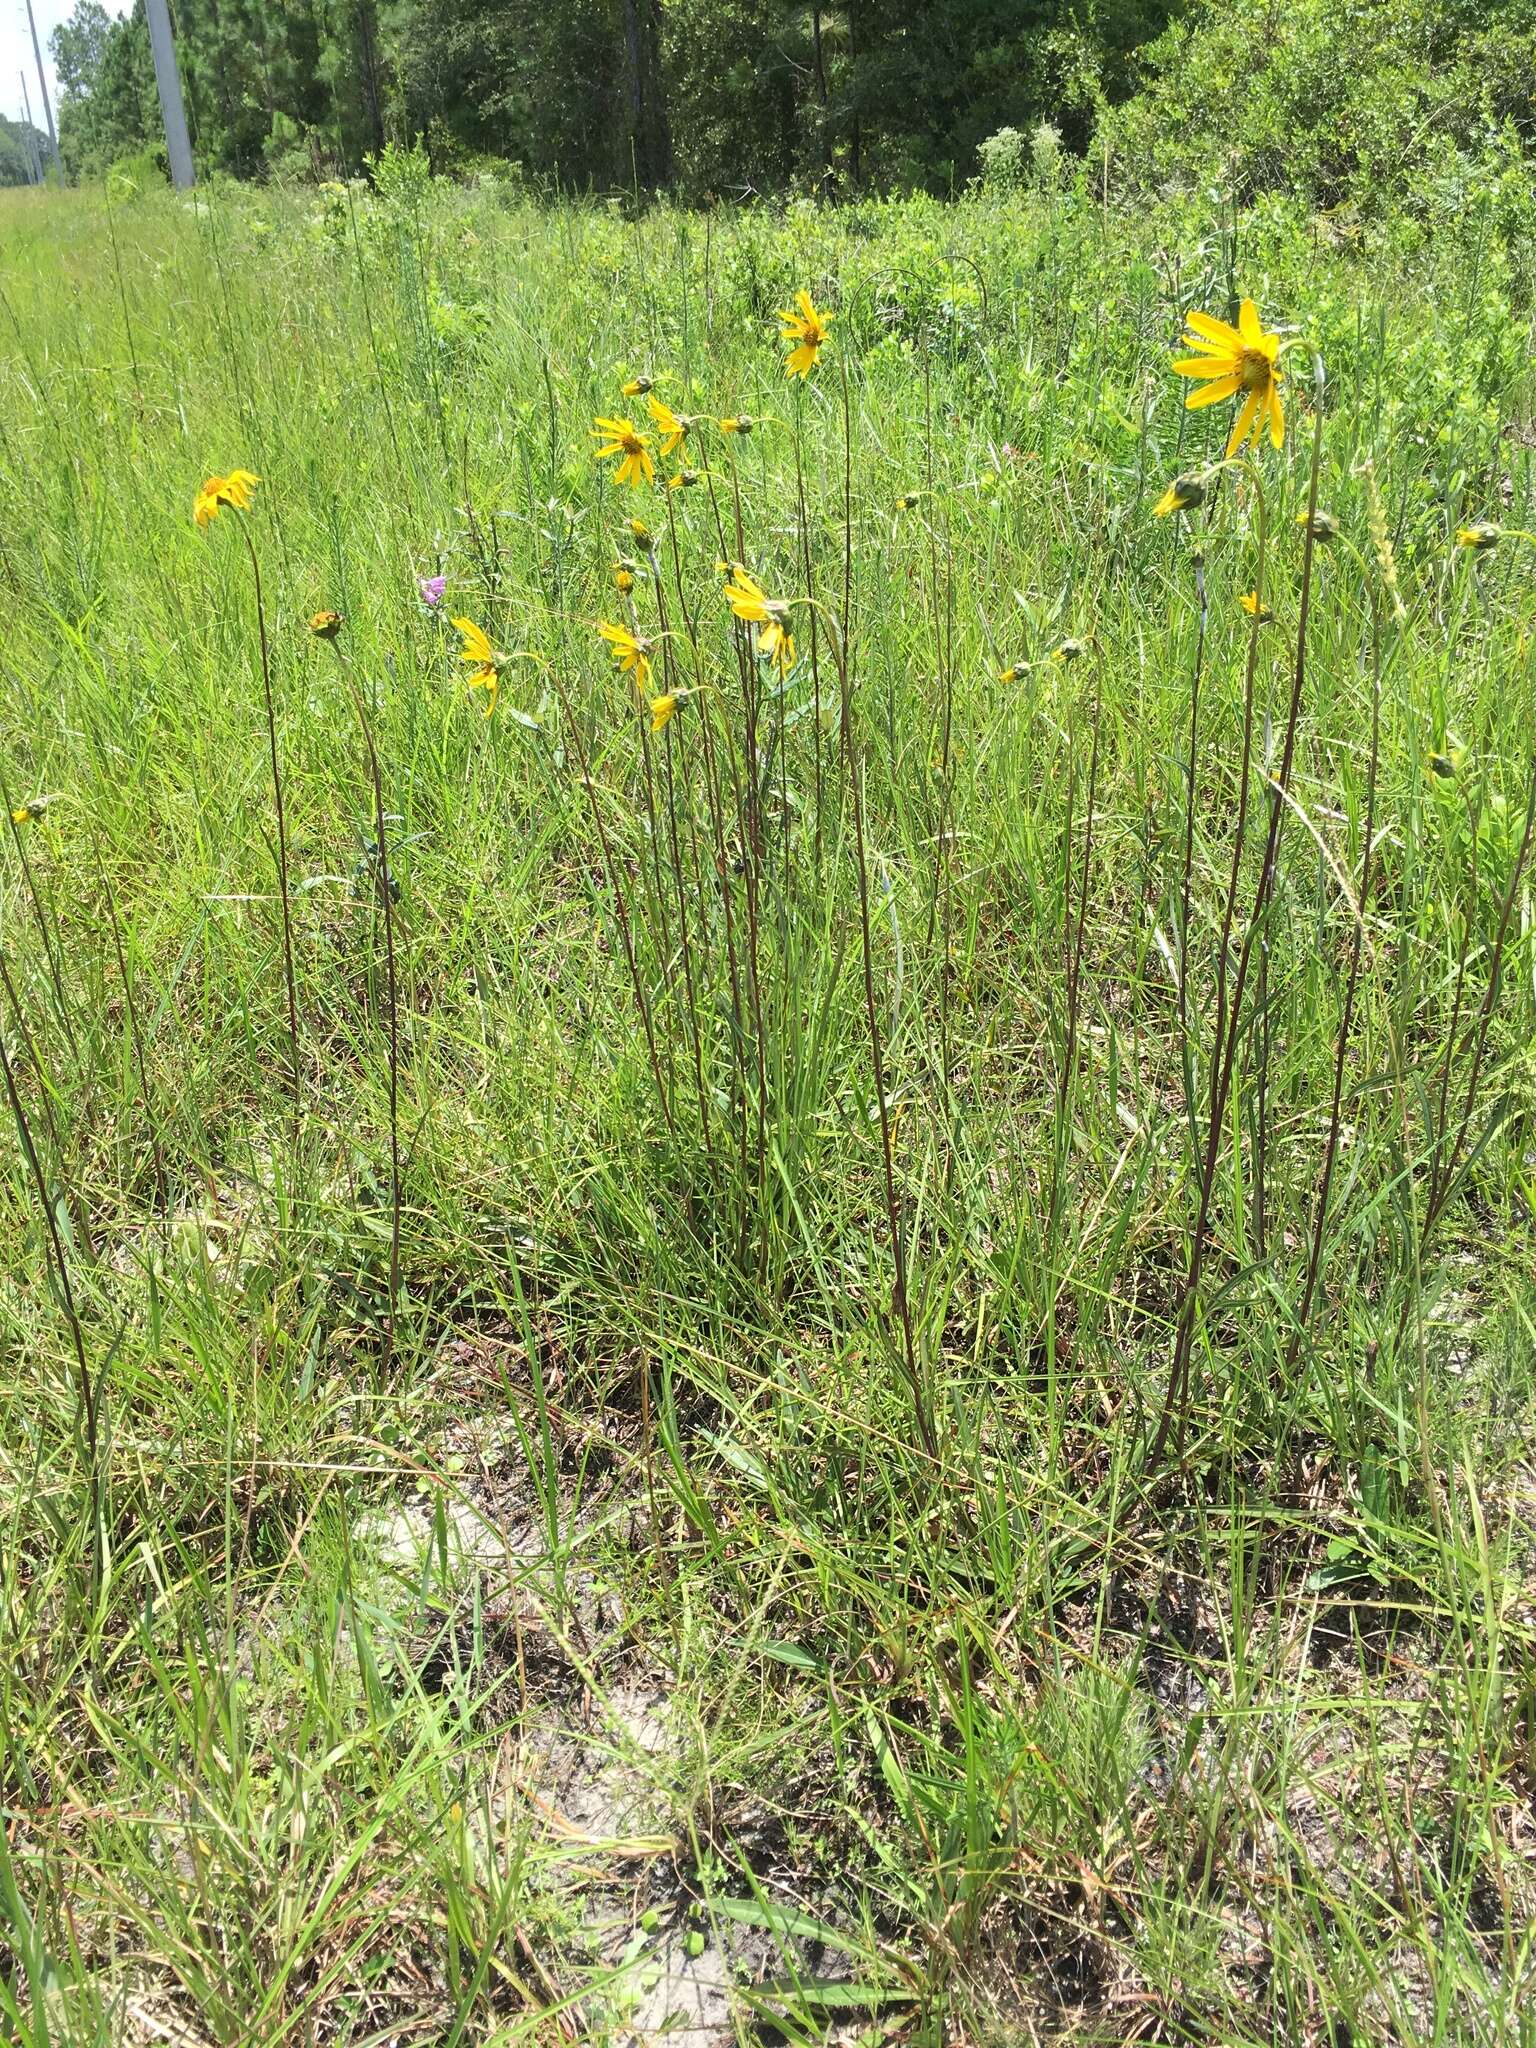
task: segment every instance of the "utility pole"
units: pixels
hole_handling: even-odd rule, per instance
[[[24,68],[19,74],[26,125],[24,143],[30,179],[33,184],[41,184],[43,173],[37,152],[27,83]]]
[[[146,0],[146,11],[158,92],[162,112],[172,183],[177,190],[190,189],[194,183],[194,170],[167,0]]]
[[[32,0],[26,0],[26,4],[36,65],[50,146],[55,167],[62,178],[62,163],[60,158],[51,105],[33,8]]]

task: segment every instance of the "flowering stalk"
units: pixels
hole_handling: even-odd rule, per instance
[[[1219,1150],[1234,1071],[1240,1017],[1253,951],[1274,891],[1285,803],[1270,804],[1268,830],[1254,900],[1228,997],[1227,968],[1236,914],[1236,896],[1246,828],[1251,769],[1254,678],[1264,590],[1265,514],[1262,491],[1259,496],[1259,546],[1244,703],[1244,737],[1238,817],[1217,959],[1216,1027],[1211,1060],[1211,1096],[1191,1253],[1175,1328],[1175,1341],[1165,1399],[1148,1457],[1149,1470],[1159,1465],[1171,1434],[1181,1457],[1191,1393],[1192,1352]],[[1314,356],[1315,418],[1295,660],[1280,766],[1275,781],[1281,796],[1288,796],[1306,674],[1306,641],[1312,589],[1325,382],[1322,358]]]
[[[98,842],[93,848],[97,870],[105,900],[123,994],[130,1038],[142,1096],[152,1155],[158,1204],[163,1225],[169,1226],[169,1187],[153,1097],[150,1086],[132,977],[129,972],[113,890],[106,874]]]
[[[748,1082],[744,1045],[747,1033],[726,835],[723,788],[712,735],[711,692],[707,689],[702,654],[694,621],[687,608],[674,527],[672,534],[674,567],[686,638],[692,652],[701,714],[699,724],[705,767],[705,788],[713,841],[714,862],[719,885],[731,1005],[731,1029],[729,1033],[733,1071],[733,1099],[743,1106],[737,1120],[738,1160],[743,1198],[737,1254],[739,1264],[745,1266],[749,1224],[746,1192],[751,1176],[745,1108]],[[665,585],[658,571],[656,591],[664,630],[667,621]]]
[[[881,1139],[884,1192],[893,1263],[893,1301],[901,1331],[901,1362],[923,1448],[930,1457],[937,1457],[938,1445],[917,1352],[909,1293],[903,1226],[894,1173],[894,1154],[882,1039],[875,997],[862,760],[855,747],[852,725],[852,679],[847,627],[851,606],[851,412],[845,355],[840,362],[843,424],[845,519],[842,630],[829,635],[838,678],[841,728],[853,813],[855,861],[866,1017]]]
[[[8,781],[0,773],[0,795],[43,947],[55,1007],[72,1057],[80,1065],[79,1047],[73,1026],[64,983],[62,955],[55,952],[57,922],[49,907],[45,906],[18,821],[17,810]]]
[[[1354,923],[1349,971],[1337,1038],[1328,1128],[1315,1204],[1314,1221],[1297,1320],[1287,1350],[1282,1379],[1289,1383],[1308,1326],[1321,1265],[1326,1220],[1341,1129],[1342,1097],[1347,1052],[1352,1029],[1365,940],[1365,919],[1373,884],[1374,822],[1379,755],[1381,688],[1380,634],[1380,604],[1372,594],[1372,704],[1363,847],[1358,913]]]
[[[76,1368],[78,1419],[83,1428],[84,1448],[88,1468],[91,1507],[90,1574],[93,1588],[104,1557],[103,1479],[100,1455],[100,1382],[92,1377],[60,1228],[44,1170],[22,1102],[6,1042],[4,1027],[0,1024],[0,1071],[18,1136],[34,1186],[47,1237],[48,1252],[56,1277],[70,1335]]]
[[[640,1015],[659,1103],[668,1130],[675,1133],[675,1121],[661,1065],[653,1020],[635,953],[628,900],[603,820],[586,753],[567,690],[556,668],[551,666],[548,672],[559,697],[602,853],[606,872],[616,900],[620,932],[637,1007]]]
[[[276,860],[281,917],[284,973],[289,1029],[295,1135],[298,1129],[302,1105],[299,1028],[290,898],[285,801],[276,726],[270,655],[259,560],[245,524],[238,523],[252,569],[259,638],[265,714],[273,790],[276,833]]]
[[[762,990],[758,860],[749,829],[749,800],[744,799],[742,765],[738,761],[728,726],[722,727],[731,767],[737,826],[742,841],[744,896],[746,911],[746,984],[755,1056],[756,1084],[755,1153],[751,1183],[759,1198],[766,1184],[766,1138],[768,1118],[768,1087]],[[696,621],[689,609],[682,572],[673,493],[667,499],[671,552],[678,603],[695,662],[701,695],[706,689]],[[722,892],[729,916],[730,866],[722,839],[718,852]],[[756,767],[750,731],[747,737],[746,776],[755,777]],[[700,721],[707,751],[711,748],[707,713]],[[705,752],[708,772],[714,777],[712,751]],[[745,1255],[747,1225],[744,1212],[742,1250]],[[766,1258],[766,1235],[760,1247],[760,1259]],[[739,1003],[739,991],[733,987],[733,999]]]
[[[385,944],[388,1099],[391,1187],[391,1229],[384,1364],[394,1352],[401,1269],[402,1195],[399,1130],[399,1003],[394,921],[395,882],[390,864],[381,773],[371,722],[359,690],[334,636],[330,643],[359,724],[367,756],[373,805],[378,892],[382,907]]]

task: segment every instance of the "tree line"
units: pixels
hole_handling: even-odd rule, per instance
[[[0,116],[0,187],[36,182],[46,171],[51,162],[50,146],[46,134],[27,121]]]
[[[579,189],[674,188],[694,197],[820,186],[840,190],[899,185],[948,190],[975,172],[978,145],[996,130],[1049,120],[1070,146],[1083,146],[1103,111],[1135,87],[1135,52],[1165,27],[1181,0],[616,0],[174,0],[173,15],[190,128],[200,167],[244,177],[350,174],[388,141],[424,141],[436,169],[465,170],[487,160],[516,163],[531,177]],[[60,89],[60,148],[71,177],[99,176],[117,160],[158,146],[161,130],[143,3],[116,20],[95,0],[81,0],[51,40]]]

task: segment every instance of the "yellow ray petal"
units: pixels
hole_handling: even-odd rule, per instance
[[[1213,341],[1221,343],[1235,350],[1241,349],[1243,342],[1241,334],[1227,323],[1198,310],[1191,310],[1185,316],[1185,324],[1195,335],[1202,335]]]
[[[1187,332],[1179,338],[1181,345],[1211,356],[1231,357],[1233,353],[1230,343],[1223,341],[1217,341],[1193,332]]]
[[[1283,446],[1285,419],[1283,402],[1278,386],[1272,386],[1268,398],[1269,427],[1272,444],[1277,450]]]
[[[469,663],[491,665],[494,660],[494,651],[485,632],[468,618],[454,617],[451,622],[453,626],[463,637],[463,647],[458,658]]]
[[[1234,375],[1229,375],[1190,393],[1186,400],[1186,409],[1198,409],[1221,401],[1235,394],[1241,387],[1241,379]]]
[[[1241,303],[1239,318],[1239,329],[1244,345],[1258,350],[1263,347],[1264,337],[1256,306],[1252,299],[1246,298]]]
[[[1226,453],[1229,458],[1242,446],[1255,422],[1262,400],[1261,394],[1255,390],[1249,394],[1238,415],[1227,445]]]
[[[1175,373],[1198,378],[1213,378],[1230,377],[1236,374],[1230,358],[1186,358],[1175,361],[1171,366]]]

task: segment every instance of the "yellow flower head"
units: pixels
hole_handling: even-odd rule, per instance
[[[1199,310],[1187,313],[1184,345],[1197,353],[1173,363],[1176,374],[1207,381],[1187,398],[1186,407],[1194,410],[1235,396],[1242,399],[1225,452],[1230,458],[1250,437],[1256,447],[1266,423],[1273,446],[1279,450],[1284,440],[1284,410],[1279,388],[1283,375],[1279,362],[1280,334],[1263,330],[1254,301],[1243,299],[1236,328]]]
[[[614,565],[614,581],[619,593],[627,596],[633,592],[635,585],[635,575],[631,566],[625,562],[621,561]]]
[[[598,628],[599,635],[609,643],[613,658],[621,671],[633,674],[637,685],[642,691],[646,690],[651,670],[651,655],[653,642],[624,626],[600,622]]]
[[[684,468],[668,481],[668,489],[673,490],[692,488],[703,481],[703,473],[691,468]]]
[[[742,620],[754,623],[766,621],[770,615],[770,601],[763,589],[740,562],[719,565],[729,572],[725,595],[733,615]]]
[[[721,558],[716,560],[715,565],[716,572],[729,580],[738,576],[745,577],[747,573],[743,564],[733,560]]]
[[[1459,528],[1455,541],[1459,547],[1479,552],[1487,551],[1496,546],[1501,537],[1501,529],[1493,523],[1479,523]]]
[[[682,692],[668,692],[650,699],[651,732],[655,733],[661,731],[675,714]]]
[[[896,509],[903,512],[914,510],[922,502],[923,492],[916,490],[911,490],[900,495],[896,501]]]
[[[694,416],[677,414],[663,402],[653,395],[648,398],[648,408],[658,430],[660,454],[664,457],[670,456],[684,445],[688,433],[695,423]]]
[[[774,661],[781,675],[786,674],[794,661],[793,639],[787,628],[789,606],[786,600],[771,598],[741,564],[731,564],[725,595],[733,615],[738,619],[756,626],[758,651],[763,656]]]
[[[728,435],[749,436],[758,424],[753,416],[745,414],[721,418],[718,423],[721,431]]]
[[[601,460],[616,456],[620,458],[616,472],[616,481],[621,484],[636,484],[653,482],[655,472],[647,438],[638,432],[631,421],[621,417],[609,418],[598,416],[592,431],[595,438],[604,443],[596,449],[594,459]]]
[[[1239,600],[1241,606],[1251,617],[1255,617],[1260,624],[1272,622],[1274,614],[1271,609],[1260,601],[1256,593],[1246,593],[1241,596]]]
[[[806,379],[816,362],[819,351],[827,339],[827,332],[833,316],[818,312],[805,289],[796,294],[796,310],[781,310],[776,316],[781,323],[780,341],[795,343],[785,361],[786,376]]]
[[[1154,517],[1166,517],[1174,513],[1197,508],[1203,503],[1206,493],[1206,484],[1201,477],[1184,475],[1176,478],[1167,488],[1154,507]]]
[[[225,505],[242,511],[249,508],[252,490],[262,481],[257,475],[238,469],[227,474],[208,477],[194,497],[194,520],[199,527],[206,527]]]
[[[1094,636],[1090,635],[1084,638],[1069,637],[1053,650],[1051,658],[1059,663],[1068,664],[1084,657],[1091,649],[1095,643]]]
[[[18,827],[41,820],[46,814],[53,800],[48,797],[37,797],[13,808],[10,814],[12,824]]]
[[[482,629],[468,618],[456,617],[451,622],[461,636],[463,642],[458,659],[471,667],[468,683],[471,690],[483,688],[487,691],[486,717],[491,716],[496,704],[499,687],[499,674],[506,657],[495,649]]]
[[[314,637],[328,641],[334,641],[340,633],[344,622],[343,615],[333,610],[321,610],[312,615],[308,622],[309,631]]]
[[[631,518],[626,523],[629,532],[637,545],[648,553],[654,552],[656,544],[654,535],[646,523],[638,518]]]
[[[1298,528],[1308,532],[1315,543],[1327,544],[1336,539],[1340,530],[1339,520],[1333,514],[1320,509],[1310,516],[1304,508],[1297,516],[1295,523]]]
[[[1021,682],[1029,672],[1030,665],[1027,661],[1019,660],[999,671],[999,680],[1005,683],[1014,683]]]
[[[649,394],[653,387],[653,380],[647,375],[638,375],[626,381],[622,387],[622,395],[630,399]]]

